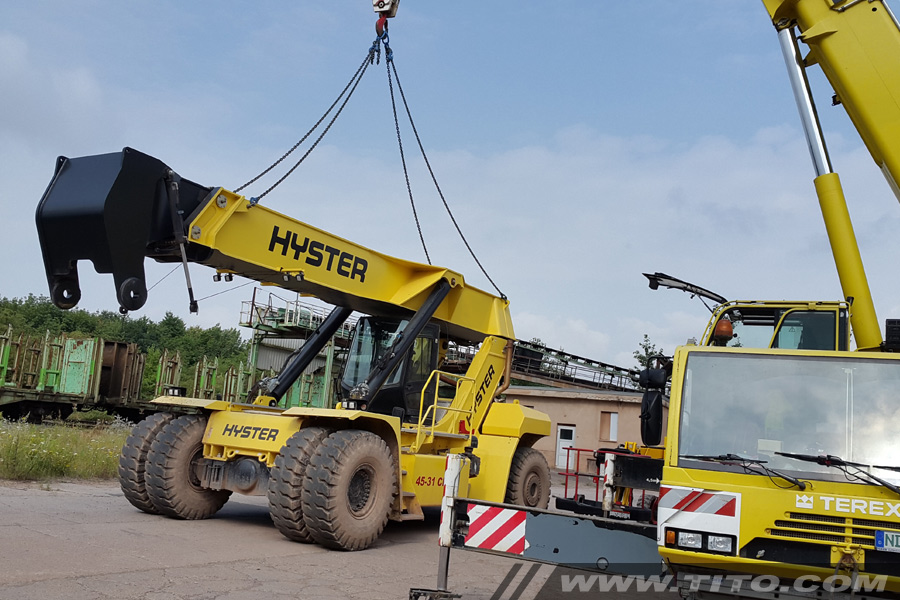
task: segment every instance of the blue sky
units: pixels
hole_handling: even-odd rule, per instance
[[[644,332],[667,351],[702,332],[708,314],[700,303],[677,291],[650,292],[640,272],[661,270],[734,298],[840,299],[841,294],[812,184],[813,174],[773,28],[761,3],[726,0],[637,3],[587,2],[493,2],[460,11],[441,3],[405,0],[390,28],[397,69],[433,167],[457,219],[489,273],[510,299],[517,336],[627,367]],[[37,0],[0,5],[0,169],[5,259],[0,265],[0,294],[14,297],[47,292],[32,215],[59,155],[78,156],[135,147],[203,185],[233,188],[250,178],[289,148],[327,108],[361,61],[375,34],[370,2],[238,2],[72,3]],[[275,209],[379,251],[412,260],[423,260],[399,162],[383,63],[370,69],[341,118],[307,162],[265,201]],[[817,72],[813,80],[835,169],[841,174],[880,318],[900,317],[900,288],[894,276],[900,208],[840,107],[830,107],[830,90]],[[433,262],[462,272],[470,284],[490,288],[455,235],[405,129],[404,137],[419,214]],[[141,313],[157,319],[170,309],[192,324],[234,326],[250,286],[202,302],[200,316],[189,316],[182,280],[176,272],[154,290]],[[84,309],[116,308],[111,279],[81,265]],[[195,265],[191,270],[200,297],[241,285],[210,282],[211,271]],[[147,263],[148,283],[158,281],[170,268]]]

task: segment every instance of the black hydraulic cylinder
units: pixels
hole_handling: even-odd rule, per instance
[[[351,314],[352,310],[346,307],[336,307],[309,337],[293,360],[288,363],[277,376],[278,383],[270,395],[277,400],[281,399],[317,355]]]
[[[366,380],[367,391],[362,401],[368,404],[384,384],[392,372],[403,359],[418,335],[427,324],[452,287],[446,279],[442,279],[434,288],[427,299],[415,314],[401,333],[384,360],[380,361],[369,374]]]

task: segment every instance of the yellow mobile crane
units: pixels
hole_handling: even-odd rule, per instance
[[[900,26],[887,4],[879,0],[763,0],[777,31],[816,172],[815,186],[850,317],[858,352],[757,350],[681,347],[674,356],[669,426],[658,507],[658,542],[662,558],[677,571],[714,574],[763,573],[794,581],[806,577],[882,577],[887,590],[900,591],[900,447],[895,434],[900,366],[896,320],[887,321],[887,343],[883,341],[839,180],[831,167],[805,70],[819,64],[835,92],[834,104],[842,104],[896,194],[900,161]],[[800,41],[810,50],[806,56],[801,55]]]
[[[514,554],[518,557],[600,571],[601,576],[581,577],[578,591],[629,591],[626,579],[609,588],[609,573],[650,575],[652,587],[637,585],[637,591],[676,589],[686,598],[816,598],[900,593],[900,424],[900,320],[888,319],[883,341],[839,178],[832,170],[805,70],[818,64],[835,91],[834,102],[843,106],[896,195],[900,194],[900,24],[883,0],[762,0],[778,34],[816,172],[815,185],[845,301],[807,304],[805,316],[802,303],[726,303],[721,297],[700,344],[680,346],[668,367],[643,370],[642,439],[645,447],[636,453],[626,448],[596,452],[604,500],[592,504],[580,498],[556,506],[599,516],[574,517],[569,513],[497,507],[490,514],[481,502],[448,498],[442,526],[438,590],[411,590],[411,598],[446,598],[449,547]],[[764,318],[767,334],[752,344],[734,343],[732,326],[746,317]],[[521,543],[512,550],[491,545],[479,532],[516,524]],[[659,273],[649,276],[652,286],[678,287],[696,295],[699,289]],[[803,330],[829,336],[802,344],[799,332],[783,332],[789,319]],[[662,448],[664,393],[670,388],[665,444]],[[847,319],[858,349],[848,351]]]
[[[245,404],[168,395],[153,401],[163,410],[138,423],[122,450],[118,475],[125,497],[140,510],[183,519],[205,519],[219,510],[232,493],[267,495],[273,523],[287,538],[345,550],[366,549],[380,534],[388,520],[423,519],[423,508],[440,505],[446,456],[462,452],[473,459],[471,496],[546,508],[549,497],[549,466],[532,444],[550,433],[549,417],[530,408],[496,401],[510,381],[514,336],[507,300],[468,285],[461,274],[444,268],[392,258],[280,214],[246,197],[219,187],[206,187],[182,178],[161,161],[128,147],[118,153],[58,160],[52,180],[37,209],[37,225],[52,301],[60,308],[73,308],[81,298],[76,261],[90,259],[99,273],[112,273],[122,313],[142,308],[148,296],[142,261],[147,257],[166,262],[199,263],[216,269],[216,279],[240,276],[320,299],[336,307],[276,377],[262,382],[260,396]],[[334,409],[282,408],[278,402],[354,310],[367,315],[358,320],[341,381],[339,403]],[[481,344],[464,375],[438,371],[450,344]],[[380,38],[386,31],[385,19],[395,14],[397,2],[374,0]]]

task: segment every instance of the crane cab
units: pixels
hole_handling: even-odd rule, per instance
[[[767,301],[732,301],[721,304],[715,309],[703,336],[703,345],[712,346],[817,350],[849,350],[849,318],[850,308],[847,302],[789,302]]]
[[[411,348],[390,374],[381,388],[363,409],[376,413],[400,416],[403,421],[417,421],[423,389],[433,371],[438,368],[446,351],[446,339],[442,340],[439,326],[435,323],[428,323],[419,333]],[[347,359],[341,376],[339,389],[342,401],[350,399],[353,389],[366,382],[368,376],[379,362],[386,360],[408,323],[406,319],[372,317],[362,317],[357,322]],[[430,386],[425,393],[425,406],[430,405],[434,399],[434,388]]]

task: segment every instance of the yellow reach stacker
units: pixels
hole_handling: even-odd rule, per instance
[[[277,377],[262,382],[260,395],[247,404],[165,395],[154,402],[163,410],[138,423],[123,449],[118,476],[127,499],[141,510],[182,519],[206,519],[220,509],[232,493],[267,495],[274,525],[289,539],[345,550],[365,549],[379,536],[388,520],[423,519],[423,508],[440,506],[446,456],[463,452],[472,459],[471,497],[542,507],[548,504],[550,481],[547,460],[531,446],[551,431],[548,416],[527,407],[497,401],[509,382],[514,336],[507,299],[469,286],[459,272],[387,256],[275,212],[249,197],[218,187],[206,187],[184,179],[159,160],[127,147],[123,152],[58,160],[53,178],[37,210],[37,223],[52,301],[61,308],[73,308],[80,299],[77,260],[90,259],[98,272],[112,274],[122,312],[140,309],[148,297],[143,266],[146,257],[165,262],[194,263],[216,269],[216,277],[230,280],[236,275],[319,299],[336,307]],[[283,408],[278,402],[354,310],[364,315],[357,324],[334,408]],[[465,374],[439,371],[449,344],[480,345]],[[372,62],[381,40],[387,48],[385,17],[393,16],[397,3],[375,1],[379,36],[355,78]]]

